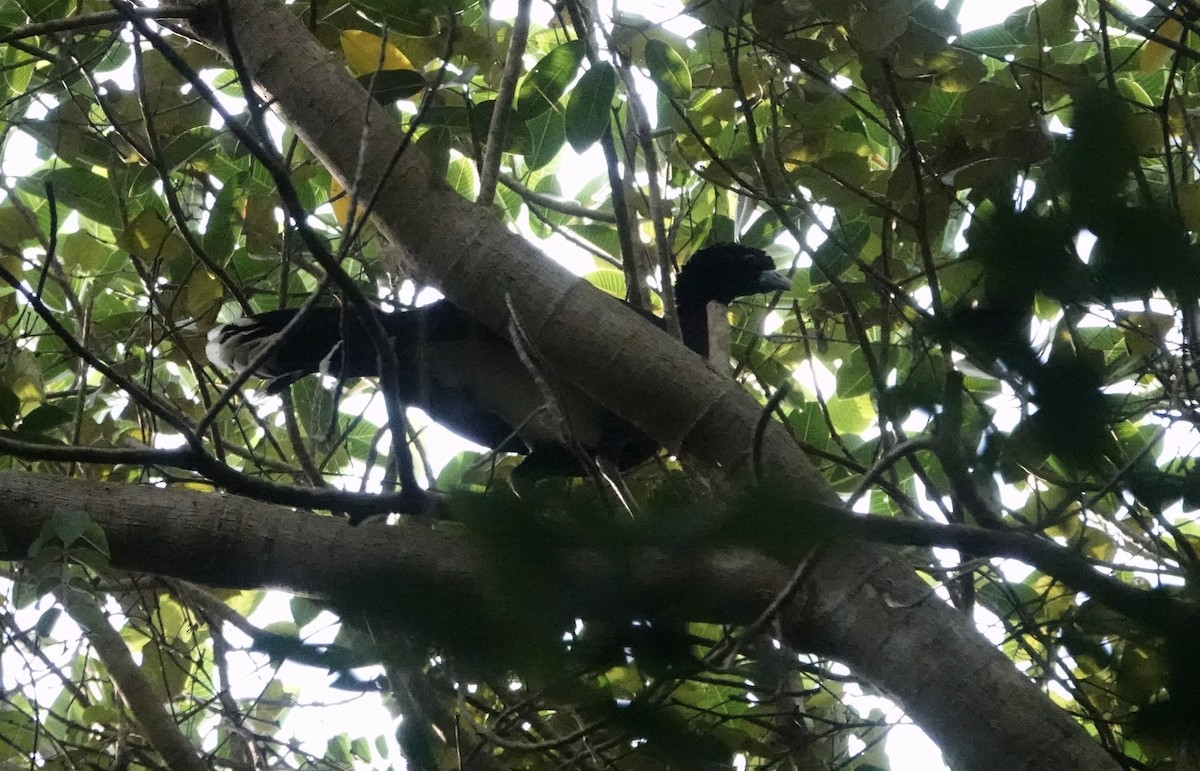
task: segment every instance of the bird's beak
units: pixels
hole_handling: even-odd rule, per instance
[[[759,289],[764,292],[777,291],[789,291],[792,287],[792,281],[785,275],[777,271],[772,270],[770,271],[764,271],[759,274],[757,281]]]

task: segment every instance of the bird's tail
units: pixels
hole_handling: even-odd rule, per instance
[[[376,374],[376,358],[364,330],[350,312],[337,308],[312,308],[293,324],[300,309],[282,309],[249,316],[215,327],[209,332],[206,353],[210,362],[240,373],[248,369],[266,351],[265,355],[253,368],[254,374],[272,381],[268,390],[275,393],[303,376],[316,373],[347,377],[370,376]]]

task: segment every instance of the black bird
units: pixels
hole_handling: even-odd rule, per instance
[[[605,458],[622,470],[640,464],[657,452],[658,444],[571,384],[555,384],[554,402],[561,412],[556,418],[535,378],[510,342],[444,299],[412,310],[378,314],[383,326],[393,341],[400,366],[401,401],[424,410],[432,419],[465,438],[498,451],[530,455],[521,465],[522,474],[573,476],[584,472],[581,456]],[[295,309],[280,309],[250,316],[212,329],[206,351],[211,362],[242,372],[267,345],[272,350],[253,372],[271,381],[268,390],[275,393],[302,377],[317,372],[341,378],[378,376],[377,357],[371,341],[354,314],[340,308],[312,308],[281,342],[278,335],[299,311]],[[775,270],[772,260],[760,249],[724,243],[698,251],[681,270],[675,288],[682,338],[691,351],[708,356],[707,304],[714,301],[727,304],[737,297],[791,288],[790,280]],[[663,320],[646,314],[661,329]]]

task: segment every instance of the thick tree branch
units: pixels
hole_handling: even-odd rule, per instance
[[[239,588],[277,588],[371,610],[390,610],[414,619],[437,612],[439,606],[456,615],[491,603],[494,554],[480,541],[446,529],[369,524],[356,528],[341,520],[217,493],[63,479],[57,476],[0,471],[0,525],[6,558],[21,558],[54,514],[65,509],[82,510],[106,532],[113,567],[174,577],[212,586]],[[531,544],[542,564],[529,566],[556,579],[540,588],[551,612],[558,610],[565,624],[575,617],[641,618],[659,616],[749,622],[766,606],[791,573],[783,566],[743,548],[674,554],[655,549],[565,547],[553,549]]]
[[[566,625],[575,617],[623,619],[655,618],[751,624],[775,602],[780,631],[787,645],[861,663],[859,669],[872,672],[881,666],[900,666],[885,658],[891,638],[901,635],[915,648],[946,647],[932,627],[896,627],[888,617],[898,609],[910,614],[944,607],[923,586],[882,581],[892,568],[885,562],[860,573],[851,585],[817,598],[811,594],[819,562],[838,561],[851,553],[837,545],[822,551],[794,592],[788,591],[792,571],[782,563],[743,548],[661,549],[625,546],[594,548],[527,543],[523,549],[440,530],[412,527],[350,526],[341,520],[301,513],[237,497],[190,491],[82,481],[13,472],[0,472],[0,530],[8,557],[22,556],[57,511],[80,508],[105,531],[114,567],[165,575],[217,586],[282,589],[329,600],[340,607],[393,613],[415,629],[432,633],[465,616],[475,619],[472,629],[493,619],[497,636],[514,623],[512,599],[497,590],[516,565],[532,579],[520,583],[526,594],[518,600],[538,609],[539,617],[560,619]],[[1026,697],[1027,682],[1013,667],[986,662],[976,670],[976,688],[967,692],[973,700],[989,702],[980,719],[995,725],[996,715],[1017,715],[1046,742],[1041,757],[1009,763],[982,749],[977,756],[962,750],[958,768],[1111,768],[1111,762],[1091,740],[1075,741],[1075,723],[1007,710],[1034,709],[1041,702]],[[835,611],[860,617],[862,638],[843,642],[823,619]],[[975,731],[971,714],[948,716],[961,730]]]

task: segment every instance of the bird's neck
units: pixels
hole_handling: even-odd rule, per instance
[[[709,354],[709,340],[707,303],[699,302],[680,302],[677,307],[682,337],[683,341],[688,348],[707,359]]]

